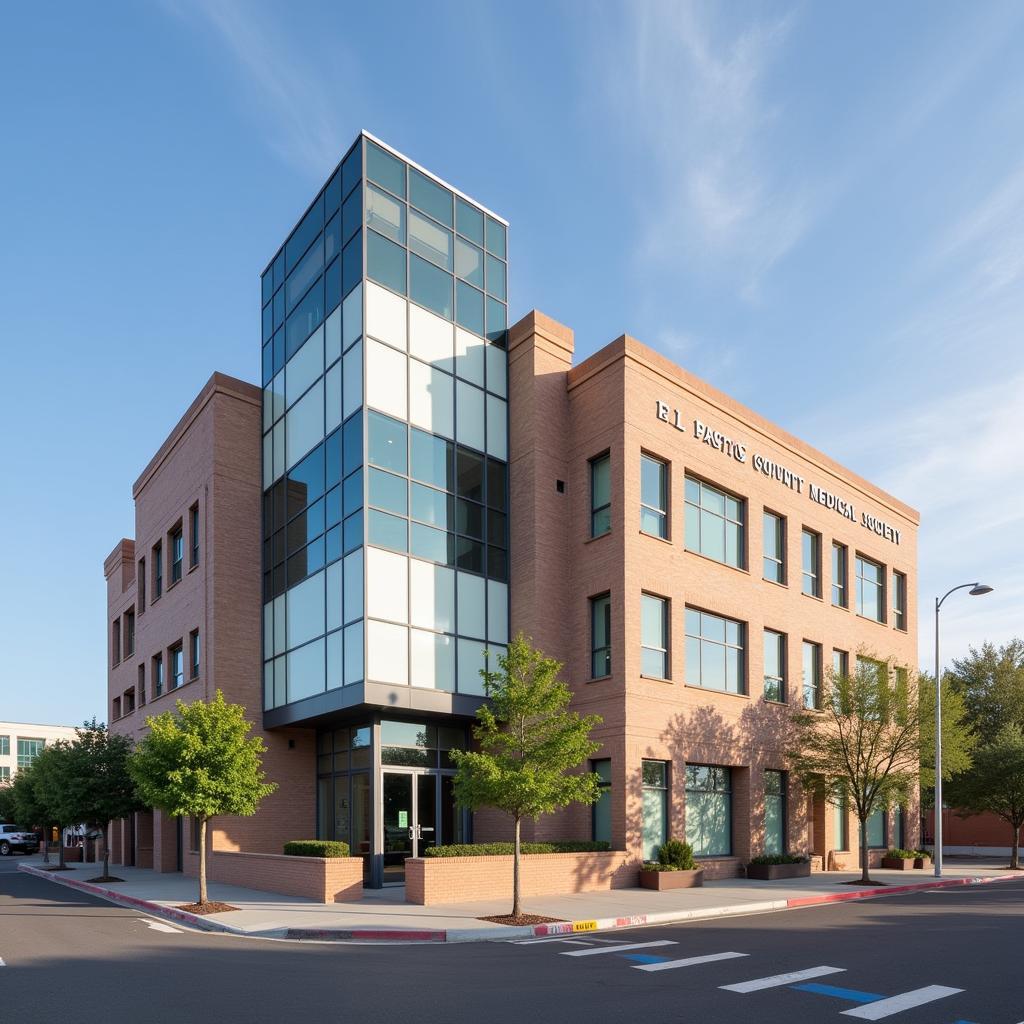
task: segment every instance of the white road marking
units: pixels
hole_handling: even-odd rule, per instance
[[[516,944],[532,944],[559,943],[588,946],[592,944],[590,941],[586,940],[572,938],[550,937],[545,938],[540,938],[520,940],[514,940]]]
[[[146,918],[140,920],[147,924],[150,929],[162,932],[181,934],[182,930],[161,922]]]
[[[875,1021],[905,1010],[949,996],[957,994],[965,990],[938,985],[931,985],[841,1012],[845,1015],[861,1019]]]
[[[748,954],[733,952],[726,952],[717,954],[705,955],[658,963],[634,965],[636,969],[651,972],[680,968],[748,956]]]
[[[612,953],[677,944],[674,940],[660,940],[651,942],[621,944],[563,952],[559,955],[575,957]]]
[[[819,966],[813,968],[756,979],[745,982],[721,986],[725,990],[741,993],[747,993],[769,988],[782,986],[822,976],[843,972],[847,969],[828,966]]]
[[[7,966],[5,962],[1,956],[0,958],[0,967],[5,967]]]

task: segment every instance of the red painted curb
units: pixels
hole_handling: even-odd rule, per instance
[[[794,898],[787,900],[787,908],[794,908],[852,900],[882,897],[932,889],[969,885],[988,884],[1017,879],[1024,877],[1020,872],[1001,876],[991,877],[975,876],[951,879],[937,879],[932,881],[895,886],[878,887],[842,893],[831,893],[815,896]]]
[[[290,928],[285,931],[285,938],[300,940],[304,939],[329,940],[432,942],[447,942],[447,931],[440,930],[403,931],[399,930],[361,930],[327,929]]]

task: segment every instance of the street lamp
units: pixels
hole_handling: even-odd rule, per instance
[[[970,596],[982,596],[993,591],[993,587],[976,582],[972,584],[963,584],[949,590],[941,599],[936,598],[935,613],[935,675],[936,695],[935,728],[934,845],[934,876],[940,879],[942,872],[942,761],[941,738],[941,684],[939,642],[939,612],[944,601],[954,592],[969,588]]]

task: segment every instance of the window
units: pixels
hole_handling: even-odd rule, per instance
[[[763,517],[763,575],[764,579],[785,585],[785,518],[765,510]]]
[[[591,598],[591,678],[602,678],[611,675],[610,618],[610,594]]]
[[[907,630],[906,615],[906,575],[894,570],[893,577],[893,623],[895,628],[903,631]]]
[[[765,700],[782,703],[786,701],[785,669],[786,651],[786,635],[772,630],[764,629],[764,696]]]
[[[138,680],[137,685],[139,706],[144,706],[146,702],[145,673],[145,668],[144,664],[139,664],[137,672]]]
[[[184,683],[184,658],[183,649],[180,642],[169,649],[170,688],[175,689],[181,687]]]
[[[199,677],[200,671],[200,638],[198,629],[190,632],[190,679],[194,680]]]
[[[153,694],[154,698],[161,696],[163,692],[164,684],[164,670],[162,654],[158,654],[153,657],[152,662],[151,674],[153,686]]]
[[[610,454],[605,454],[590,461],[591,521],[591,537],[597,537],[609,532],[611,528],[610,460]]]
[[[906,841],[905,830],[904,810],[902,806],[898,805],[893,808],[893,832],[894,844],[904,850]]]
[[[0,766],[0,783],[5,783],[10,781],[11,777],[11,770],[9,766]]]
[[[592,769],[600,778],[598,799],[593,806],[592,817],[592,837],[594,841],[603,841],[611,844],[611,802],[612,798],[611,789],[611,759],[598,759],[591,762]]]
[[[130,609],[125,613],[124,620],[124,656],[129,657],[133,655],[135,650],[135,613],[134,609]]]
[[[123,694],[123,710],[126,715],[135,711],[135,692],[134,688],[130,688]]]
[[[183,550],[183,534],[181,525],[180,524],[171,531],[169,538],[169,544],[171,560],[171,584],[178,582],[182,577]]]
[[[784,772],[776,770],[765,770],[764,775],[765,809],[765,833],[764,854],[777,855],[786,853],[786,777]]]
[[[190,539],[190,567],[198,566],[200,549],[199,528],[199,508],[198,503],[191,507],[189,515],[190,523],[189,529]]]
[[[686,684],[740,694],[745,692],[744,625],[739,622],[695,609],[686,608]]]
[[[153,573],[153,601],[161,598],[163,587],[162,543],[158,542],[152,549]]]
[[[729,768],[694,765],[686,765],[686,840],[691,844],[695,856],[701,857],[718,856],[730,856],[732,851],[731,804],[731,773]]]
[[[847,567],[847,546],[833,541],[832,548],[832,604],[837,607],[848,608]]]
[[[121,717],[121,697],[115,697],[112,701],[112,707],[111,718],[115,721]]]
[[[884,570],[882,566],[858,554],[856,558],[856,609],[858,614],[879,622],[884,622]]]
[[[19,737],[17,740],[17,768],[28,768],[44,749],[46,740],[39,738],[23,738]]]
[[[641,675],[664,679],[669,678],[668,659],[668,600],[648,594],[641,594]]]
[[[137,578],[136,576],[139,610],[140,614],[145,611],[146,603],[146,590],[147,586],[146,563],[144,558],[139,560],[138,567]]]
[[[849,657],[848,652],[834,648],[833,653],[833,674],[837,677],[846,677],[849,673]]]
[[[667,763],[663,761],[642,760],[642,836],[644,859],[652,861],[657,861],[658,849],[667,839],[667,812],[668,776]]]
[[[7,735],[0,735],[0,756],[10,756],[10,737]]]
[[[742,568],[744,564],[744,547],[743,538],[745,502],[695,478],[687,476],[685,482],[685,500],[686,510],[685,545],[687,549],[732,566]]]
[[[867,839],[868,848],[883,848],[887,847],[886,836],[886,812],[884,807],[876,807],[869,816],[866,823]]]
[[[819,709],[821,705],[821,644],[804,640],[802,648],[803,687],[803,699],[804,707],[808,709]]]
[[[834,797],[831,803],[833,818],[833,825],[835,849],[841,851],[849,850],[848,815],[848,801],[845,793],[840,793]]]
[[[664,539],[668,534],[667,506],[668,484],[668,468],[667,463],[642,453],[641,458],[641,498],[640,527],[641,531]]]
[[[821,539],[820,535],[805,528],[802,532],[802,592],[807,595],[815,597],[821,597],[820,563],[821,553]]]
[[[886,662],[873,659],[859,654],[856,659],[856,665],[857,673],[867,677],[874,676],[875,680],[880,684],[884,684],[888,678],[888,667]]]
[[[121,624],[119,618],[112,621],[112,665],[118,665],[121,658]]]

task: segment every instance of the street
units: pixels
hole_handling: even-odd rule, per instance
[[[296,1016],[323,1021],[516,1022],[732,1022],[754,1017],[758,1022],[892,1020],[898,1024],[1017,1024],[1024,1019],[1024,990],[1019,969],[1024,881],[962,888],[715,922],[523,942],[452,945],[368,945],[289,943],[190,932],[17,871],[18,857],[0,860],[0,1005],[5,1022],[59,1011],[80,1022],[275,1021]]]

